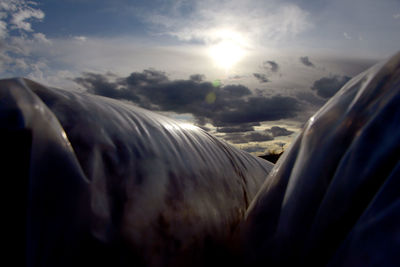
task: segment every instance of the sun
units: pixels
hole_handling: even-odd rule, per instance
[[[237,44],[231,41],[224,41],[212,46],[210,49],[210,55],[216,65],[221,68],[228,70],[232,68],[235,65],[243,58],[244,54],[244,49]]]
[[[234,67],[237,63],[241,61],[245,55],[245,41],[243,37],[239,33],[230,31],[221,31],[217,33],[218,37],[218,41],[214,42],[209,48],[209,55],[217,67],[227,70],[229,70]]]

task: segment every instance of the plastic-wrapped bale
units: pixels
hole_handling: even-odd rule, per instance
[[[5,187],[13,190],[13,198],[18,199],[19,207],[15,203],[9,207],[9,214],[21,219],[17,225],[12,220],[7,227],[20,234],[11,238],[10,249],[20,249],[19,261],[27,261],[27,266],[149,266],[206,265],[224,257],[230,237],[273,165],[228,145],[195,126],[178,122],[149,111],[118,101],[88,94],[49,88],[26,79],[9,79],[0,81],[0,133],[2,149],[1,161]]]
[[[289,149],[277,163],[250,206],[240,230],[244,251],[244,263],[249,265],[282,266],[400,266],[400,68],[400,52],[390,59],[374,66],[351,80],[310,119]]]

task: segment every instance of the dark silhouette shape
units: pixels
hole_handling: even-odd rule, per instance
[[[400,266],[400,189],[400,84],[400,52],[388,61],[380,63],[350,81],[323,107],[308,121],[296,139],[278,162],[248,209],[246,218],[239,230],[241,238],[239,242],[244,252],[244,265],[271,266]]]
[[[17,260],[30,266],[208,266],[219,260],[225,261],[232,233],[242,219],[249,204],[274,165],[235,148],[194,126],[178,122],[149,111],[111,99],[92,95],[48,88],[26,79],[0,80],[0,134],[3,154],[1,160],[5,190],[13,189],[13,197],[2,201],[8,205],[7,230],[11,235],[6,242],[9,247],[19,252]],[[9,199],[19,199],[22,204],[10,203]]]
[[[259,156],[259,157],[268,161],[275,164],[283,153],[284,152],[279,152],[281,153],[270,153],[263,155]]]

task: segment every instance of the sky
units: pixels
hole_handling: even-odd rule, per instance
[[[81,91],[119,99],[185,121],[191,122],[241,148],[255,154],[264,154],[271,150],[285,149],[308,118],[350,79],[377,62],[393,55],[400,47],[400,0],[394,0],[296,0],[256,0],[238,1],[198,0],[194,1],[180,0],[44,0],[40,1],[0,0],[0,78],[26,77],[49,86]]]

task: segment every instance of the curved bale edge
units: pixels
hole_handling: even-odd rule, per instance
[[[255,266],[289,266],[293,265],[308,266],[400,266],[400,205],[399,176],[400,152],[400,52],[388,60],[374,66],[351,80],[310,119],[289,149],[277,163],[250,206],[237,232],[241,246],[243,264]]]
[[[22,187],[14,197],[21,200],[21,225],[9,225],[16,231],[22,231],[20,253],[29,266],[141,266],[202,266],[226,260],[232,233],[273,165],[234,148],[196,127],[175,121],[152,112],[114,100],[87,94],[45,87],[27,79],[0,80],[0,133],[10,152],[14,151],[12,157],[4,156],[2,162],[13,169],[4,180],[19,181],[18,187]]]

